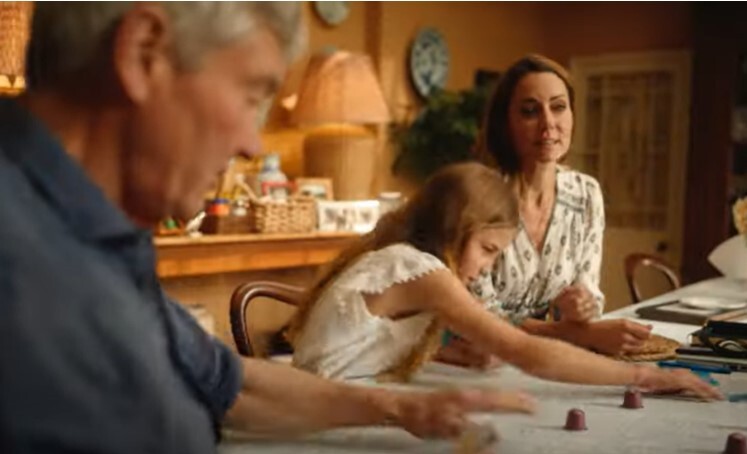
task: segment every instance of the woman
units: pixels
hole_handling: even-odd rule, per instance
[[[560,165],[571,145],[573,126],[574,90],[567,73],[560,65],[542,56],[530,55],[513,64],[501,79],[487,107],[480,150],[481,158],[515,179],[519,200],[521,223],[516,238],[499,257],[491,273],[486,273],[470,289],[495,312],[506,317],[530,333],[558,338],[610,355],[637,351],[649,337],[651,327],[623,320],[591,321],[601,315],[604,305],[604,296],[599,287],[604,221],[604,206],[600,186],[594,178]],[[455,342],[452,349],[467,350],[463,343]]]
[[[518,225],[518,208],[512,187],[496,172],[476,162],[449,167],[435,175],[406,205],[381,219],[375,230],[357,243],[337,260],[313,289],[309,299],[299,310],[292,324],[291,336],[294,342],[294,365],[326,377],[342,379],[376,376],[391,376],[406,380],[438,348],[442,327],[446,327],[532,375],[551,380],[602,385],[634,385],[647,390],[662,391],[686,390],[704,398],[721,398],[719,392],[691,373],[675,372],[614,361],[560,341],[530,335],[493,315],[470,294],[466,285],[492,266],[500,251],[513,241]]]

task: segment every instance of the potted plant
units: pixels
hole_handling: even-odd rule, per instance
[[[443,166],[453,163],[471,159],[473,148],[477,139],[485,106],[487,101],[489,89],[483,85],[471,89],[459,91],[436,90],[426,99],[424,108],[411,123],[394,123],[390,129],[390,139],[394,146],[396,156],[392,166],[393,173],[416,181],[422,181]]]

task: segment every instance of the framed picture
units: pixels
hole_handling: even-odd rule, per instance
[[[295,183],[297,195],[311,196],[320,200],[333,200],[334,198],[332,180],[328,178],[296,178]]]
[[[317,204],[319,228],[320,231],[351,231],[359,233],[366,233],[373,230],[379,218],[379,201],[375,200],[349,201],[330,201],[320,200]]]
[[[286,199],[291,195],[293,186],[291,182],[261,182],[261,190],[262,196],[269,196],[273,199]]]

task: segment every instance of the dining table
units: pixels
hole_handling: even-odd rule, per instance
[[[427,364],[407,385],[395,385],[409,389],[429,390],[443,388],[520,389],[533,395],[539,403],[535,414],[482,413],[470,416],[476,427],[497,435],[493,442],[481,447],[480,453],[636,453],[723,453],[729,436],[736,433],[747,435],[747,402],[718,401],[706,402],[683,396],[643,394],[643,408],[631,409],[622,407],[625,388],[620,386],[594,386],[553,382],[530,376],[510,365],[487,371],[477,371],[434,362]],[[261,438],[239,432],[227,432],[219,446],[220,454],[268,453],[277,454],[358,453],[462,453],[479,451],[465,451],[464,437],[454,440],[421,440],[396,427],[358,427],[332,430],[305,436]],[[639,307],[690,297],[711,297],[747,300],[747,282],[724,278],[716,278],[680,288],[646,301],[604,314],[603,319],[624,318],[641,321],[634,311]],[[736,373],[712,375],[723,393],[728,396],[747,393],[747,373]],[[684,343],[697,326],[654,321],[645,321],[653,325],[653,332]],[[585,416],[586,430],[572,431],[564,429],[570,410],[581,410]],[[370,383],[357,383],[362,386],[394,386]]]

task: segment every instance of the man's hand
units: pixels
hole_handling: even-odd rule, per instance
[[[598,352],[609,355],[614,356],[627,353],[634,353],[642,348],[646,340],[650,338],[652,325],[644,325],[625,319],[615,319],[613,320],[602,320],[582,325],[577,328],[581,331],[581,340],[580,345]]]
[[[598,315],[598,305],[596,300],[589,290],[583,285],[577,284],[565,288],[553,300],[552,305],[559,309],[561,316],[561,320],[575,322],[586,322]]]
[[[476,345],[458,336],[454,336],[445,347],[442,347],[437,354],[435,359],[438,361],[467,368],[472,368],[485,371],[499,367],[504,363],[501,359]]]
[[[674,370],[667,370],[654,367],[640,365],[638,371],[635,385],[645,392],[666,393],[683,393],[690,394],[705,400],[723,400],[724,396],[720,391],[707,383],[699,377],[691,372],[682,369]]]
[[[396,415],[392,415],[393,422],[417,437],[424,438],[453,438],[459,436],[470,424],[467,418],[468,413],[477,412],[493,412],[497,411],[510,412],[533,413],[536,405],[535,400],[527,394],[522,392],[507,392],[480,390],[451,390],[447,391],[402,393],[397,396]]]

